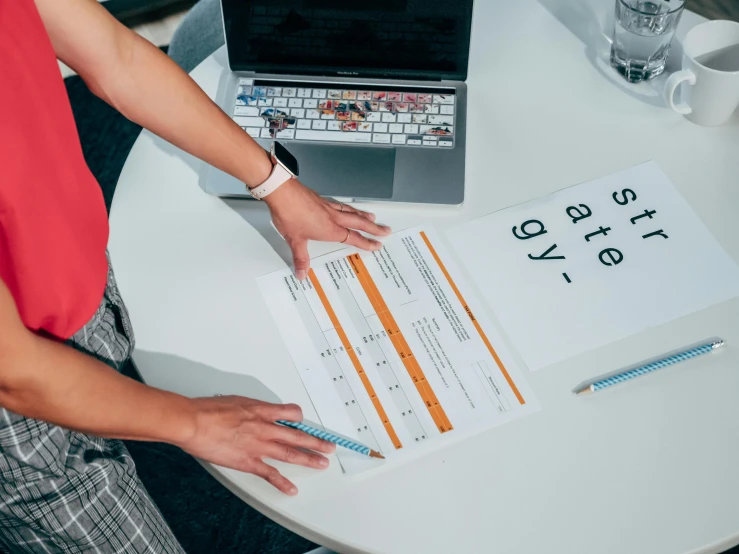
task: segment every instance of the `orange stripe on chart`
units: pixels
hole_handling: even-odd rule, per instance
[[[371,383],[370,382],[347,337],[312,268],[309,271],[309,278],[321,301],[341,341],[371,400],[392,442],[396,449],[402,448],[402,444],[392,426],[387,415],[378,398]]]
[[[423,231],[420,234],[439,267],[445,276],[460,302],[463,306],[484,343],[490,352],[499,368],[512,390],[521,405],[525,405],[525,401],[516,386],[498,355],[486,336],[477,320],[474,316],[471,310],[465,301],[426,235]]]
[[[449,431],[453,429],[452,425],[439,402],[431,386],[426,379],[424,374],[385,302],[367,270],[365,265],[358,254],[352,254],[347,258],[381,322],[386,330],[389,338],[400,357],[408,373],[412,379],[434,422],[441,433]]]

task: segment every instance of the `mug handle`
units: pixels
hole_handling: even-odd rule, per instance
[[[684,82],[686,82],[691,85],[695,85],[696,81],[696,75],[691,71],[686,69],[675,72],[671,75],[667,81],[665,87],[665,96],[668,104],[671,109],[680,114],[685,115],[692,113],[692,108],[684,103],[676,105],[674,101],[674,95],[677,88]]]

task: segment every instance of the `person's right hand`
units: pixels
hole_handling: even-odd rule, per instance
[[[274,467],[265,463],[262,459],[267,458],[318,469],[326,469],[330,461],[318,452],[329,454],[335,451],[335,445],[311,436],[301,431],[276,424],[275,420],[302,421],[302,412],[299,406],[292,404],[273,404],[238,396],[219,396],[210,398],[191,399],[195,412],[195,430],[191,438],[178,446],[192,455],[215,464],[260,476],[285,494],[297,495],[298,489]]]

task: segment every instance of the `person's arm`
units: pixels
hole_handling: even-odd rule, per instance
[[[287,494],[295,494],[298,490],[273,467],[264,463],[264,457],[320,469],[328,466],[328,460],[317,452],[330,453],[336,449],[333,445],[298,431],[276,425],[276,419],[302,421],[301,409],[295,405],[277,405],[235,396],[189,399],[179,395],[150,387],[121,375],[105,364],[64,344],[32,333],[22,323],[12,296],[4,283],[0,281],[0,406],[21,415],[50,422],[66,428],[104,437],[166,442],[179,446],[193,455],[220,465],[259,475]]]
[[[194,81],[158,49],[119,23],[95,0],[35,0],[58,57],[80,75],[94,93],[117,109],[125,116],[180,148],[235,177],[251,187],[261,184],[270,174],[272,165],[265,151],[204,94]],[[357,230],[378,236],[389,235],[389,228],[374,224],[374,216],[349,207],[326,201],[293,178],[266,198],[276,227],[291,247],[297,278],[305,279],[309,267],[308,240],[343,242],[363,249],[376,250],[381,246],[378,241],[364,237]]]

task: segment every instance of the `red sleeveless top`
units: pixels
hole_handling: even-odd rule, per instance
[[[93,316],[103,296],[107,275],[106,247],[108,236],[107,214],[100,188],[85,162],[68,98],[53,49],[33,0],[0,0],[0,277],[12,294],[24,324],[33,331],[41,331],[61,339],[69,338]]]

